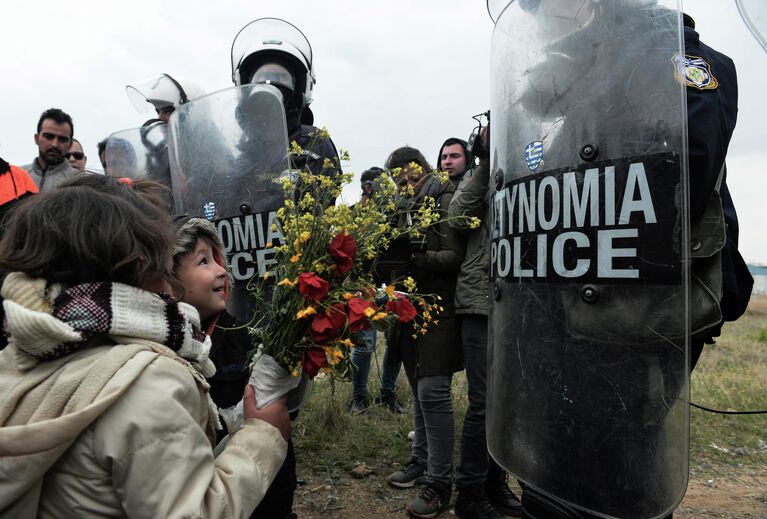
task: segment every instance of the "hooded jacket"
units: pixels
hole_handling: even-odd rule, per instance
[[[246,517],[258,504],[285,457],[286,443],[276,428],[257,419],[248,419],[219,456],[214,459],[211,444],[213,422],[205,378],[186,361],[162,344],[141,338],[148,323],[156,322],[157,316],[147,316],[138,307],[125,323],[135,323],[135,337],[99,335],[72,353],[38,363],[28,353],[43,344],[63,344],[73,340],[65,323],[53,317],[47,291],[20,281],[12,293],[8,293],[8,278],[3,286],[7,324],[11,337],[9,346],[0,355],[0,517]]]
[[[489,212],[489,167],[484,161],[480,165],[468,172],[463,178],[458,186],[448,209],[450,226],[466,235],[466,252],[457,283],[455,298],[456,314],[472,314],[488,316],[489,312],[489,233],[487,223]],[[479,217],[481,221],[479,229],[470,229],[467,221],[464,217]]]

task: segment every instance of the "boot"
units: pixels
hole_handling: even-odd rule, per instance
[[[491,502],[488,500],[484,484],[480,484],[474,485],[458,489],[458,496],[454,508],[454,512],[457,517],[461,519],[503,519],[505,516],[498,512]]]
[[[486,486],[486,490],[488,498],[497,511],[510,516],[521,517],[522,506],[519,500],[508,486],[507,481],[507,474],[503,469],[491,462],[487,475]]]

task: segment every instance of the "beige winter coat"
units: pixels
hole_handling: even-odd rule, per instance
[[[260,501],[284,460],[287,445],[276,428],[259,420],[247,420],[215,460],[209,439],[210,410],[206,382],[189,364],[163,345],[145,340],[103,336],[88,347],[58,359],[31,364],[12,339],[10,346],[0,353],[0,517],[135,517],[158,518],[191,517],[247,517]],[[44,315],[26,308],[14,307],[7,317],[10,322],[17,318],[12,314]],[[57,332],[38,323],[30,328],[50,337]]]

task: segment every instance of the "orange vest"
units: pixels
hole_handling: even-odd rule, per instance
[[[9,165],[10,170],[4,173],[0,174],[0,206],[14,200],[17,200],[24,195],[29,194],[35,194],[39,192],[37,185],[27,172],[27,171],[17,166]]]

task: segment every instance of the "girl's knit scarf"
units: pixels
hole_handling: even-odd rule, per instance
[[[11,273],[5,279],[2,288],[3,305],[7,315],[7,331],[23,358],[17,358],[19,369],[32,369],[38,362],[62,357],[85,346],[91,338],[98,335],[146,340],[162,344],[190,363],[195,370],[207,378],[215,375],[215,367],[208,357],[211,345],[210,338],[201,331],[199,317],[195,308],[187,304],[168,301],[153,293],[120,283],[104,282],[85,283],[64,289],[61,285],[49,285],[44,279],[33,279],[21,273]]]

